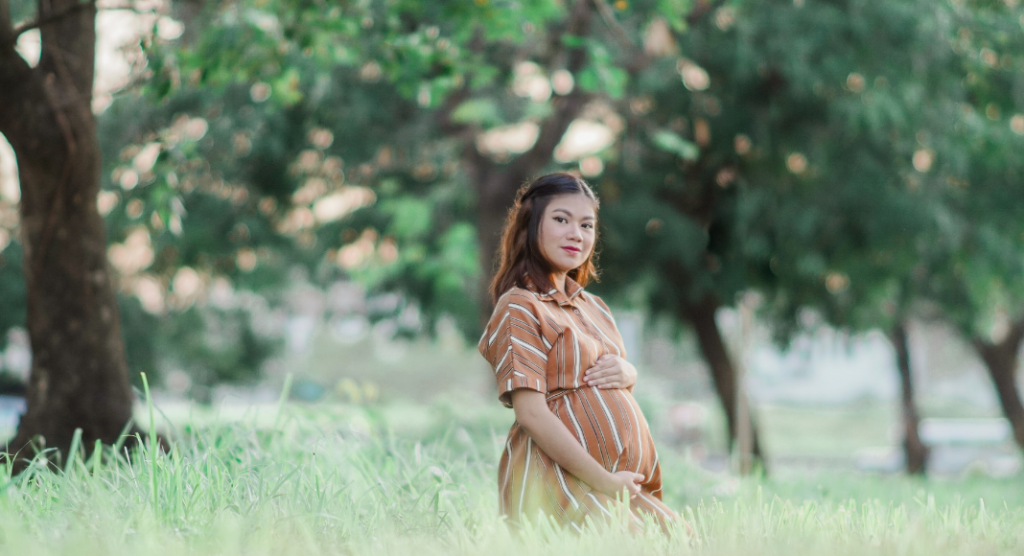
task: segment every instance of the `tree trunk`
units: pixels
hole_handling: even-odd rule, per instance
[[[132,416],[132,399],[117,306],[106,255],[106,232],[95,202],[99,190],[101,158],[91,106],[95,39],[95,7],[72,0],[54,0],[40,3],[42,54],[38,68],[30,68],[13,49],[9,16],[0,15],[0,130],[13,146],[17,159],[21,188],[21,228],[27,291],[27,324],[33,357],[26,398],[27,406],[15,436],[7,446],[8,453],[31,457],[29,446],[55,448],[66,455],[76,428],[82,428],[83,445],[90,448],[97,439],[108,444],[114,443]],[[7,13],[7,0],[0,0],[0,13]]]
[[[972,343],[984,363],[995,388],[1002,409],[1012,428],[1015,441],[1020,448],[1024,450],[1024,407],[1017,387],[1016,372],[1018,364],[1018,354],[1022,340],[1024,340],[1024,321],[1015,322],[1006,337],[998,343],[992,343],[980,338],[974,338]]]
[[[482,323],[486,323],[490,316],[492,305],[488,293],[490,281],[496,271],[500,247],[501,233],[509,210],[513,205],[518,187],[522,185],[526,177],[503,172],[499,173],[492,171],[479,172],[480,178],[476,180],[478,196],[477,231],[480,251],[481,279],[482,289],[481,295],[481,313]]]
[[[711,295],[706,295],[697,303],[686,303],[682,308],[681,320],[685,319],[694,327],[701,352],[709,367],[716,391],[726,416],[730,453],[738,438],[739,412],[738,386],[735,369],[715,319],[715,315],[719,306],[716,300]],[[747,413],[749,417],[748,423],[751,439],[751,461],[761,466],[762,470],[767,470],[764,454],[760,443],[758,430],[751,414]]]
[[[899,320],[890,331],[889,337],[896,351],[897,366],[900,374],[901,382],[901,403],[904,437],[903,443],[906,457],[906,469],[908,474],[925,474],[929,449],[922,442],[919,435],[919,416],[914,399],[914,393],[907,332],[905,322]]]

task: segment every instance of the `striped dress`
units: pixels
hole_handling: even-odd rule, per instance
[[[523,388],[545,393],[550,411],[574,434],[579,443],[610,472],[631,471],[644,475],[641,493],[629,502],[628,515],[616,501],[564,470],[539,448],[518,422],[511,427],[499,465],[500,510],[513,524],[541,513],[567,526],[580,530],[588,516],[593,520],[628,520],[632,529],[642,529],[645,516],[665,526],[679,517],[661,501],[661,477],[658,456],[646,421],[630,389],[599,389],[586,386],[582,376],[603,353],[625,357],[623,342],[608,307],[599,298],[588,293],[570,279],[566,279],[566,294],[556,290],[544,293],[522,288],[509,289],[499,300],[477,348],[493,367],[501,402],[511,408],[511,391]]]

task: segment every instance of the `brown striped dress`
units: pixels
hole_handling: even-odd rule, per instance
[[[610,496],[597,491],[562,468],[538,448],[526,431],[515,422],[510,430],[499,466],[500,510],[512,523],[534,518],[539,512],[579,531],[588,517],[595,520],[629,520],[631,529],[642,529],[645,516],[665,526],[679,517],[661,501],[662,484],[658,457],[647,423],[630,389],[594,389],[583,382],[583,374],[603,353],[626,357],[622,340],[611,313],[603,301],[566,278],[567,295],[554,289],[546,293],[516,287],[501,296],[477,348],[494,368],[500,401],[511,408],[511,391],[525,387],[546,394],[548,406],[590,454],[610,472],[630,470],[645,476],[640,494],[630,501],[628,516]]]

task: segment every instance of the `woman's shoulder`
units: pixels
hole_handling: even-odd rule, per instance
[[[582,297],[588,302],[593,304],[600,310],[610,318],[612,318],[611,312],[608,306],[600,297],[589,292],[584,290],[582,293]]]
[[[529,289],[518,286],[513,286],[498,298],[496,303],[496,307],[504,307],[511,303],[516,303],[521,304],[525,303],[532,304],[539,301],[536,293]]]
[[[493,321],[502,319],[505,315],[513,312],[524,313],[531,315],[535,321],[539,321],[539,316],[542,312],[538,306],[540,301],[535,293],[528,289],[516,286],[508,290],[498,298],[495,304],[491,319]]]

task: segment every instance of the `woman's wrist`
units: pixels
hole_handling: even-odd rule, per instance
[[[602,470],[603,472],[596,484],[591,485],[594,489],[602,493],[611,495],[618,490],[618,485],[614,474],[606,470]]]

